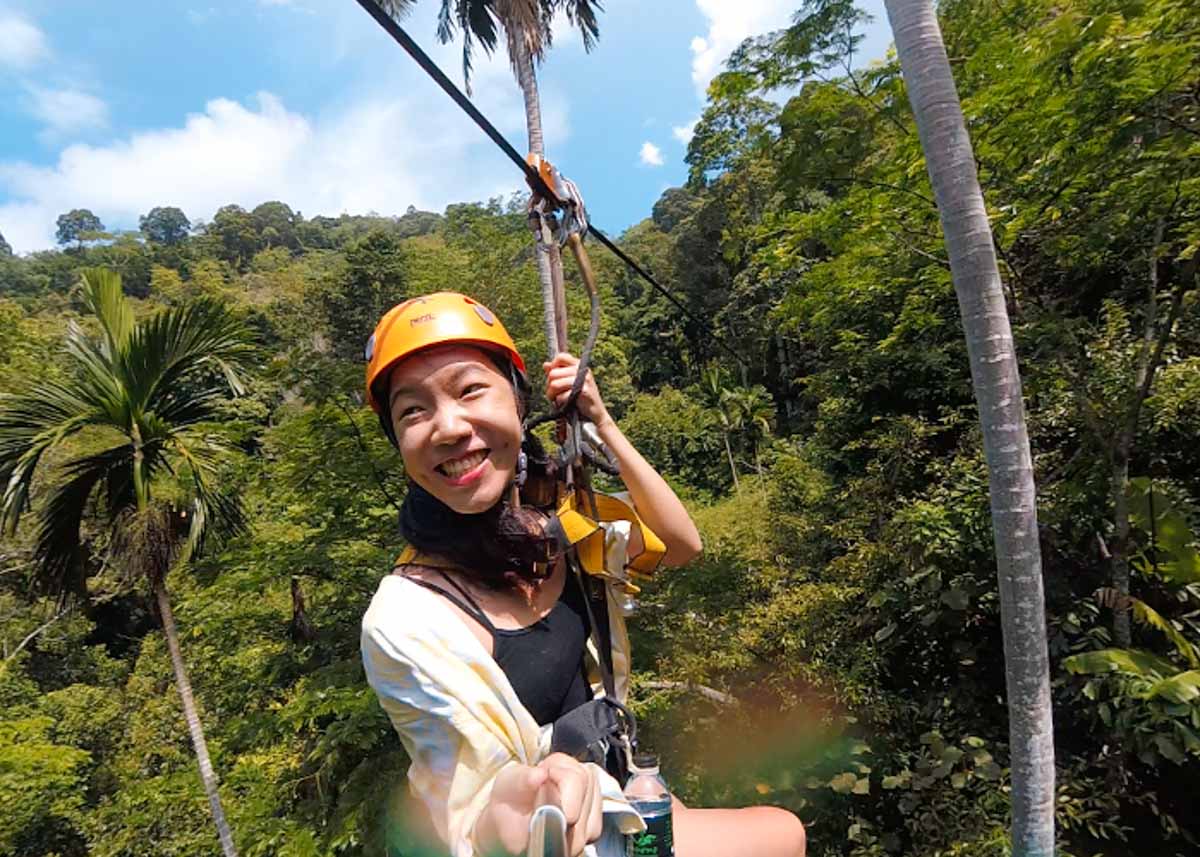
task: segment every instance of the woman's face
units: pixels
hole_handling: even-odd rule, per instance
[[[498,501],[514,476],[522,433],[513,386],[481,349],[466,345],[449,345],[417,352],[392,370],[389,382],[390,415],[407,473],[415,482],[458,513],[484,512]]]

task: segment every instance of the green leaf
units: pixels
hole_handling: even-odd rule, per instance
[[[969,597],[966,592],[956,588],[953,588],[941,594],[941,602],[953,610],[962,611],[966,609],[969,603]]]
[[[1159,735],[1154,738],[1155,745],[1163,757],[1177,764],[1182,764],[1186,761],[1186,757],[1183,751],[1176,742],[1167,736],[1163,735]]]
[[[843,772],[833,777],[828,783],[829,787],[835,792],[839,794],[850,794],[855,788],[857,781],[856,775],[850,772]]]
[[[999,765],[994,762],[988,762],[978,766],[974,769],[974,773],[985,780],[994,781],[1000,778],[1002,771]]]
[[[1200,735],[1187,726],[1181,723],[1176,723],[1176,729],[1181,736],[1184,747],[1189,752],[1195,754],[1200,755]]]
[[[1181,704],[1194,702],[1200,695],[1200,669],[1182,672],[1154,684],[1147,694],[1147,698],[1161,697],[1175,703]]]
[[[1176,666],[1166,659],[1142,650],[1110,648],[1074,655],[1065,659],[1063,663],[1069,672],[1077,674],[1100,674],[1112,672],[1119,672],[1141,678],[1158,679],[1175,674],[1178,670]]]

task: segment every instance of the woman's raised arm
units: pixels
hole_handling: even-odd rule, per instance
[[[700,535],[685,507],[664,479],[644,458],[624,435],[605,407],[590,370],[577,401],[577,407],[583,416],[595,424],[598,434],[619,462],[622,477],[639,515],[666,545],[666,553],[662,561],[669,566],[679,566],[695,558],[703,550]],[[579,361],[573,355],[560,353],[551,361],[543,364],[547,377],[546,395],[549,400],[561,405],[569,394]]]

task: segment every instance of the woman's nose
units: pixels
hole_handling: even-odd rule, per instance
[[[435,444],[444,445],[451,445],[470,435],[472,428],[461,408],[453,405],[438,408],[434,420],[432,440]]]

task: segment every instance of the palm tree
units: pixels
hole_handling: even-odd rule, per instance
[[[602,9],[598,0],[441,0],[437,38],[444,43],[452,41],[458,30],[462,31],[464,77],[469,88],[473,49],[476,41],[490,54],[496,47],[500,29],[504,32],[508,55],[523,95],[530,153],[545,157],[543,131],[535,66],[543,57],[552,40],[551,24],[555,14],[561,9],[582,34],[585,49],[590,51],[598,36],[597,13]],[[561,269],[561,257],[557,247],[541,248],[536,255],[545,312],[545,327],[550,354],[566,347],[565,316],[555,317],[554,307],[565,307],[561,278],[555,278],[554,272]],[[399,17],[414,5],[417,0],[376,0],[392,17]]]
[[[760,445],[762,440],[771,436],[776,413],[774,404],[767,390],[760,385],[746,388],[738,388],[728,391],[726,395],[732,407],[737,411],[739,428],[749,432],[750,442],[759,479],[763,481],[763,471],[760,453]]]
[[[62,599],[87,598],[85,559],[80,526],[88,511],[97,510],[110,529],[113,565],[148,584],[155,597],[191,737],[223,851],[229,857],[236,854],[220,802],[217,783],[182,657],[166,584],[167,573],[188,563],[209,540],[242,531],[245,522],[240,501],[216,481],[224,445],[205,428],[226,391],[242,392],[239,372],[252,354],[249,332],[223,305],[209,300],[171,308],[136,322],[116,272],[86,268],[81,279],[82,298],[99,323],[99,337],[90,337],[72,322],[65,344],[73,374],[67,381],[42,381],[26,394],[0,396],[0,525],[13,533],[27,508],[35,480],[42,484],[44,496],[36,509],[35,558],[39,585]],[[67,442],[75,437],[92,449],[55,467],[42,461],[72,454]]]
[[[713,362],[706,365],[701,371],[700,387],[709,404],[721,430],[725,449],[736,493],[740,493],[740,481],[730,443],[730,435],[741,428],[741,413],[730,396],[732,389],[729,385],[728,374],[720,364]]]
[[[1054,757],[1050,687],[1035,489],[1018,366],[990,228],[976,170],[974,156],[934,8],[930,0],[884,0],[940,216],[966,338],[987,463],[1001,607],[1010,731],[1012,786],[1012,845],[1014,857],[1050,857],[1054,850]]]

